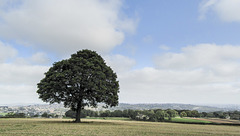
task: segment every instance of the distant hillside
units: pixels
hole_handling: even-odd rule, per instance
[[[205,112],[224,111],[233,111],[237,110],[240,111],[240,105],[202,105],[182,104],[175,103],[157,104],[136,104],[120,103],[119,106],[106,109],[101,107],[103,106],[103,104],[99,104],[98,108],[93,108],[87,107],[84,109],[96,110],[94,111],[108,110],[112,110],[110,111],[117,110],[123,110],[128,109],[139,110],[158,109],[167,109],[186,110],[196,110],[200,112]],[[2,108],[3,110],[5,106],[6,107],[8,108],[5,108],[6,112],[9,110],[11,111],[15,111],[26,113],[30,110],[32,112],[40,113],[44,112],[55,113],[59,113],[64,114],[70,108],[63,108],[65,107],[61,104],[51,104],[53,105],[45,104],[31,104],[27,105],[27,104],[22,105],[18,104],[17,106],[11,105],[4,106],[4,105],[0,106],[0,113]],[[24,109],[21,112],[20,110],[20,109]]]
[[[225,111],[233,111],[237,110],[240,111],[240,105],[238,104],[213,104],[211,105],[206,105],[208,106],[220,108],[224,110]]]
[[[120,103],[119,106],[111,108],[108,109],[113,110],[120,110],[131,109],[138,110],[155,109],[169,109],[186,110],[196,110],[200,112],[206,112],[221,111],[225,111],[228,109],[215,107],[209,106],[204,106],[188,104],[177,104],[173,103],[161,104],[134,104]]]

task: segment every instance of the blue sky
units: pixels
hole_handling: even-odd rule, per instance
[[[199,19],[200,13],[199,9],[202,2],[206,2],[201,0],[191,1],[184,0],[182,1],[178,1],[172,0],[166,1],[162,0],[140,1],[131,1],[126,1],[123,3],[127,6],[123,6],[124,13],[138,20],[138,25],[135,34],[127,36],[124,41],[122,46],[119,46],[114,49],[114,53],[125,53],[122,51],[123,46],[131,45],[137,49],[134,55],[130,53],[126,54],[127,55],[133,57],[139,61],[144,61],[144,63],[139,64],[140,67],[149,66],[153,66],[150,60],[153,55],[159,54],[166,51],[160,48],[162,46],[168,46],[171,51],[177,52],[183,47],[189,45],[195,45],[201,43],[213,43],[222,45],[227,44],[238,45],[240,41],[237,35],[238,35],[240,31],[239,22],[225,22],[220,20],[215,14],[211,12],[207,13],[206,19]],[[149,38],[149,41],[144,41],[144,38]]]
[[[69,57],[72,54],[81,49],[89,49],[97,51],[105,59],[107,64],[111,66],[117,74],[120,82],[120,102],[129,103],[178,103],[201,104],[240,104],[240,41],[239,37],[240,33],[240,18],[238,14],[240,11],[240,1],[236,0],[193,0],[195,1],[183,0],[179,1],[173,0],[108,0],[104,1],[100,0],[70,0],[66,1],[62,0],[40,0],[32,1],[26,0],[16,1],[0,0],[0,100],[0,104],[23,103],[43,103],[38,98],[36,92],[37,88],[36,84],[44,77],[44,74],[53,63]]]

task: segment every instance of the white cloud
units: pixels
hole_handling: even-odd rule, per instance
[[[2,63],[4,64],[0,64],[0,74],[1,72],[0,79],[0,84],[11,85],[32,85],[36,86],[37,83],[43,78],[44,74],[48,69],[50,67],[45,66],[27,65],[6,64]]]
[[[218,1],[219,0],[203,0],[199,7],[199,13],[200,11],[199,19],[201,19],[201,20],[206,18],[207,11],[208,13],[210,8],[211,9]]]
[[[37,52],[39,53],[35,53],[30,59],[34,64],[47,64],[51,61],[50,60],[47,55],[48,54],[41,52]]]
[[[132,69],[136,64],[135,60],[122,55],[110,55],[104,57],[108,65],[109,65],[117,72],[120,83],[120,102],[145,103],[155,103],[166,102],[175,103],[232,103],[239,104],[240,86],[239,82],[240,78],[240,54],[239,56],[240,46],[208,44],[200,44],[192,46],[187,46],[181,49],[180,53],[169,52],[162,54],[155,58],[156,67],[146,67],[142,69]],[[29,63],[0,63],[0,93],[3,95],[0,95],[1,103],[12,103],[23,102],[27,103],[36,102],[40,102],[36,93],[36,84],[44,77],[43,73],[47,71],[49,67],[37,65],[32,65]],[[45,56],[41,53],[38,53],[32,56]],[[27,61],[23,58],[21,58],[22,62]],[[14,94],[20,94],[17,96]],[[20,59],[16,57],[15,59]]]
[[[121,21],[120,20],[118,24],[120,29],[128,33],[133,34],[135,33],[137,24],[138,24],[139,20],[138,18],[134,19],[135,20],[125,17],[125,19]]]
[[[0,104],[9,104],[16,103],[14,104],[21,103],[33,103],[40,102],[36,93],[37,89],[37,85],[44,76],[44,72],[46,72],[47,71],[49,67],[45,66],[28,65],[24,64],[13,64],[15,63],[8,64],[4,63],[0,63],[0,94],[1,92],[0,98],[1,102]]]
[[[7,45],[4,43],[0,41],[0,63],[6,61],[8,59],[15,57],[17,54],[17,50],[13,48],[9,45]]]
[[[167,75],[167,71],[150,68],[146,68],[120,77],[120,101],[126,102],[137,103],[212,103],[225,104],[229,103],[234,104],[239,104],[239,98],[237,97],[240,93],[237,88],[230,84],[226,83],[217,84],[213,83],[198,83],[199,80],[196,80],[196,76],[189,76],[185,77],[186,72],[185,73],[177,72],[175,74]],[[202,78],[202,80],[207,79],[208,78]],[[195,81],[190,80],[195,80]]]
[[[104,57],[106,61],[107,65],[109,65],[117,74],[120,73],[128,71],[136,64],[135,60],[122,55],[116,54],[118,55],[109,55]]]
[[[240,22],[240,16],[237,14],[240,13],[240,1],[238,0],[204,0],[200,5],[199,12],[200,10],[200,14],[199,18],[202,19],[206,18],[206,15],[207,13],[212,11],[217,14],[217,15],[221,20],[229,22]]]
[[[44,73],[48,70],[49,66],[33,65],[29,62],[29,58],[22,58],[18,56],[17,55],[17,50],[10,45],[6,45],[1,42],[0,43],[0,75],[0,104],[6,104],[22,102],[21,103],[27,102],[25,103],[39,102],[37,98],[38,98],[37,94],[36,93],[37,88],[37,83],[44,77]],[[38,58],[35,56],[42,56],[37,53],[31,58]],[[10,61],[5,61],[8,60]]]
[[[223,70],[219,72],[230,72],[235,68],[239,68],[236,65],[240,57],[239,50],[240,52],[240,46],[236,46],[228,45],[219,46],[214,44],[198,44],[200,45],[193,46],[189,46],[182,48],[182,52],[180,53],[172,53],[170,52],[160,56],[156,58],[156,63],[157,67],[161,68],[170,69],[182,69],[186,70],[197,69],[203,69],[205,68],[210,69],[214,69],[214,72],[220,65],[222,69]],[[232,65],[232,69],[227,68]]]
[[[37,87],[36,86],[28,85],[1,85],[0,83],[0,94],[1,92],[0,98],[1,102],[0,104],[21,104],[38,103],[42,103],[40,99],[36,99],[38,98],[38,94],[36,93],[37,89]]]
[[[120,98],[121,101],[138,103],[139,102],[150,102],[157,103],[161,102],[192,103],[225,103],[240,104],[238,96],[240,95],[239,87],[240,73],[240,46],[207,44],[201,44],[193,46],[187,46],[183,48],[180,53],[169,52],[161,55],[155,58],[156,68],[150,67],[123,73],[119,77],[121,89]]]
[[[9,40],[15,40],[28,45],[34,45],[40,48],[51,50],[64,55],[72,53],[80,49],[86,48],[103,52],[107,52],[124,41],[124,32],[134,32],[136,27],[137,21],[129,18],[120,16],[121,4],[122,4],[120,0],[111,1],[111,0],[104,1],[92,0],[80,0],[82,1],[74,0],[34,0],[35,1],[22,0],[21,3],[17,1],[10,2],[6,4],[0,10],[0,37]]]

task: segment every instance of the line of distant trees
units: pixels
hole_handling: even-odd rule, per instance
[[[7,113],[5,116],[1,116],[0,118],[32,118],[36,117],[51,118],[57,118],[60,116],[55,114],[50,114],[46,112],[45,112],[41,115],[37,114],[33,115],[34,114],[30,115],[23,113],[19,113],[9,112],[11,113]]]
[[[4,116],[4,118],[26,118],[26,117],[25,113],[15,113],[11,112],[9,113]],[[3,117],[2,117],[2,118],[3,118]]]
[[[120,110],[110,111],[108,110],[102,111],[82,110],[81,114],[81,118],[92,117],[123,117],[130,118],[134,120],[154,121],[159,121],[170,120],[175,117],[179,116],[180,117],[194,117],[199,118],[197,117],[206,118],[216,118],[229,119],[240,120],[240,111],[232,111],[224,112],[220,111],[216,112],[208,112],[210,113],[204,112],[199,112],[196,110],[174,110],[170,109],[164,110],[160,109],[146,110],[133,110],[129,109],[127,110]],[[66,117],[75,118],[76,115],[74,111],[70,110],[65,113],[65,115]]]
[[[124,117],[129,118],[133,120],[154,121],[159,121],[170,120],[175,117],[194,117],[199,118],[197,117],[206,118],[216,118],[229,119],[240,120],[240,111],[229,111],[225,112],[221,111],[213,112],[199,112],[196,110],[174,110],[170,109],[164,110],[160,109],[146,110],[130,110],[132,109],[124,110],[119,110],[111,111],[107,110],[103,111],[99,111],[85,110],[85,109],[81,111],[81,118],[92,117]],[[58,118],[59,116],[55,114],[50,114],[46,112],[40,115],[39,114],[33,115],[27,115],[24,113],[15,113],[11,112],[0,118],[22,118],[33,117],[54,118]],[[75,118],[76,116],[76,112],[71,110],[70,110],[65,113],[65,116],[71,118]]]

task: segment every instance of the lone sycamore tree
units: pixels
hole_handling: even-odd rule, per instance
[[[50,102],[50,104],[57,103],[63,103],[65,107],[71,108],[71,110],[76,111],[76,118],[75,122],[81,122],[80,118],[81,110],[86,106],[93,107],[97,107],[97,103],[104,103],[106,108],[107,107],[117,106],[118,104],[119,83],[117,80],[117,76],[109,66],[107,66],[103,58],[94,51],[88,50],[81,50],[76,53],[71,55],[71,58],[54,63],[52,67],[45,73],[45,77],[37,84],[39,97],[41,99],[45,102]]]

